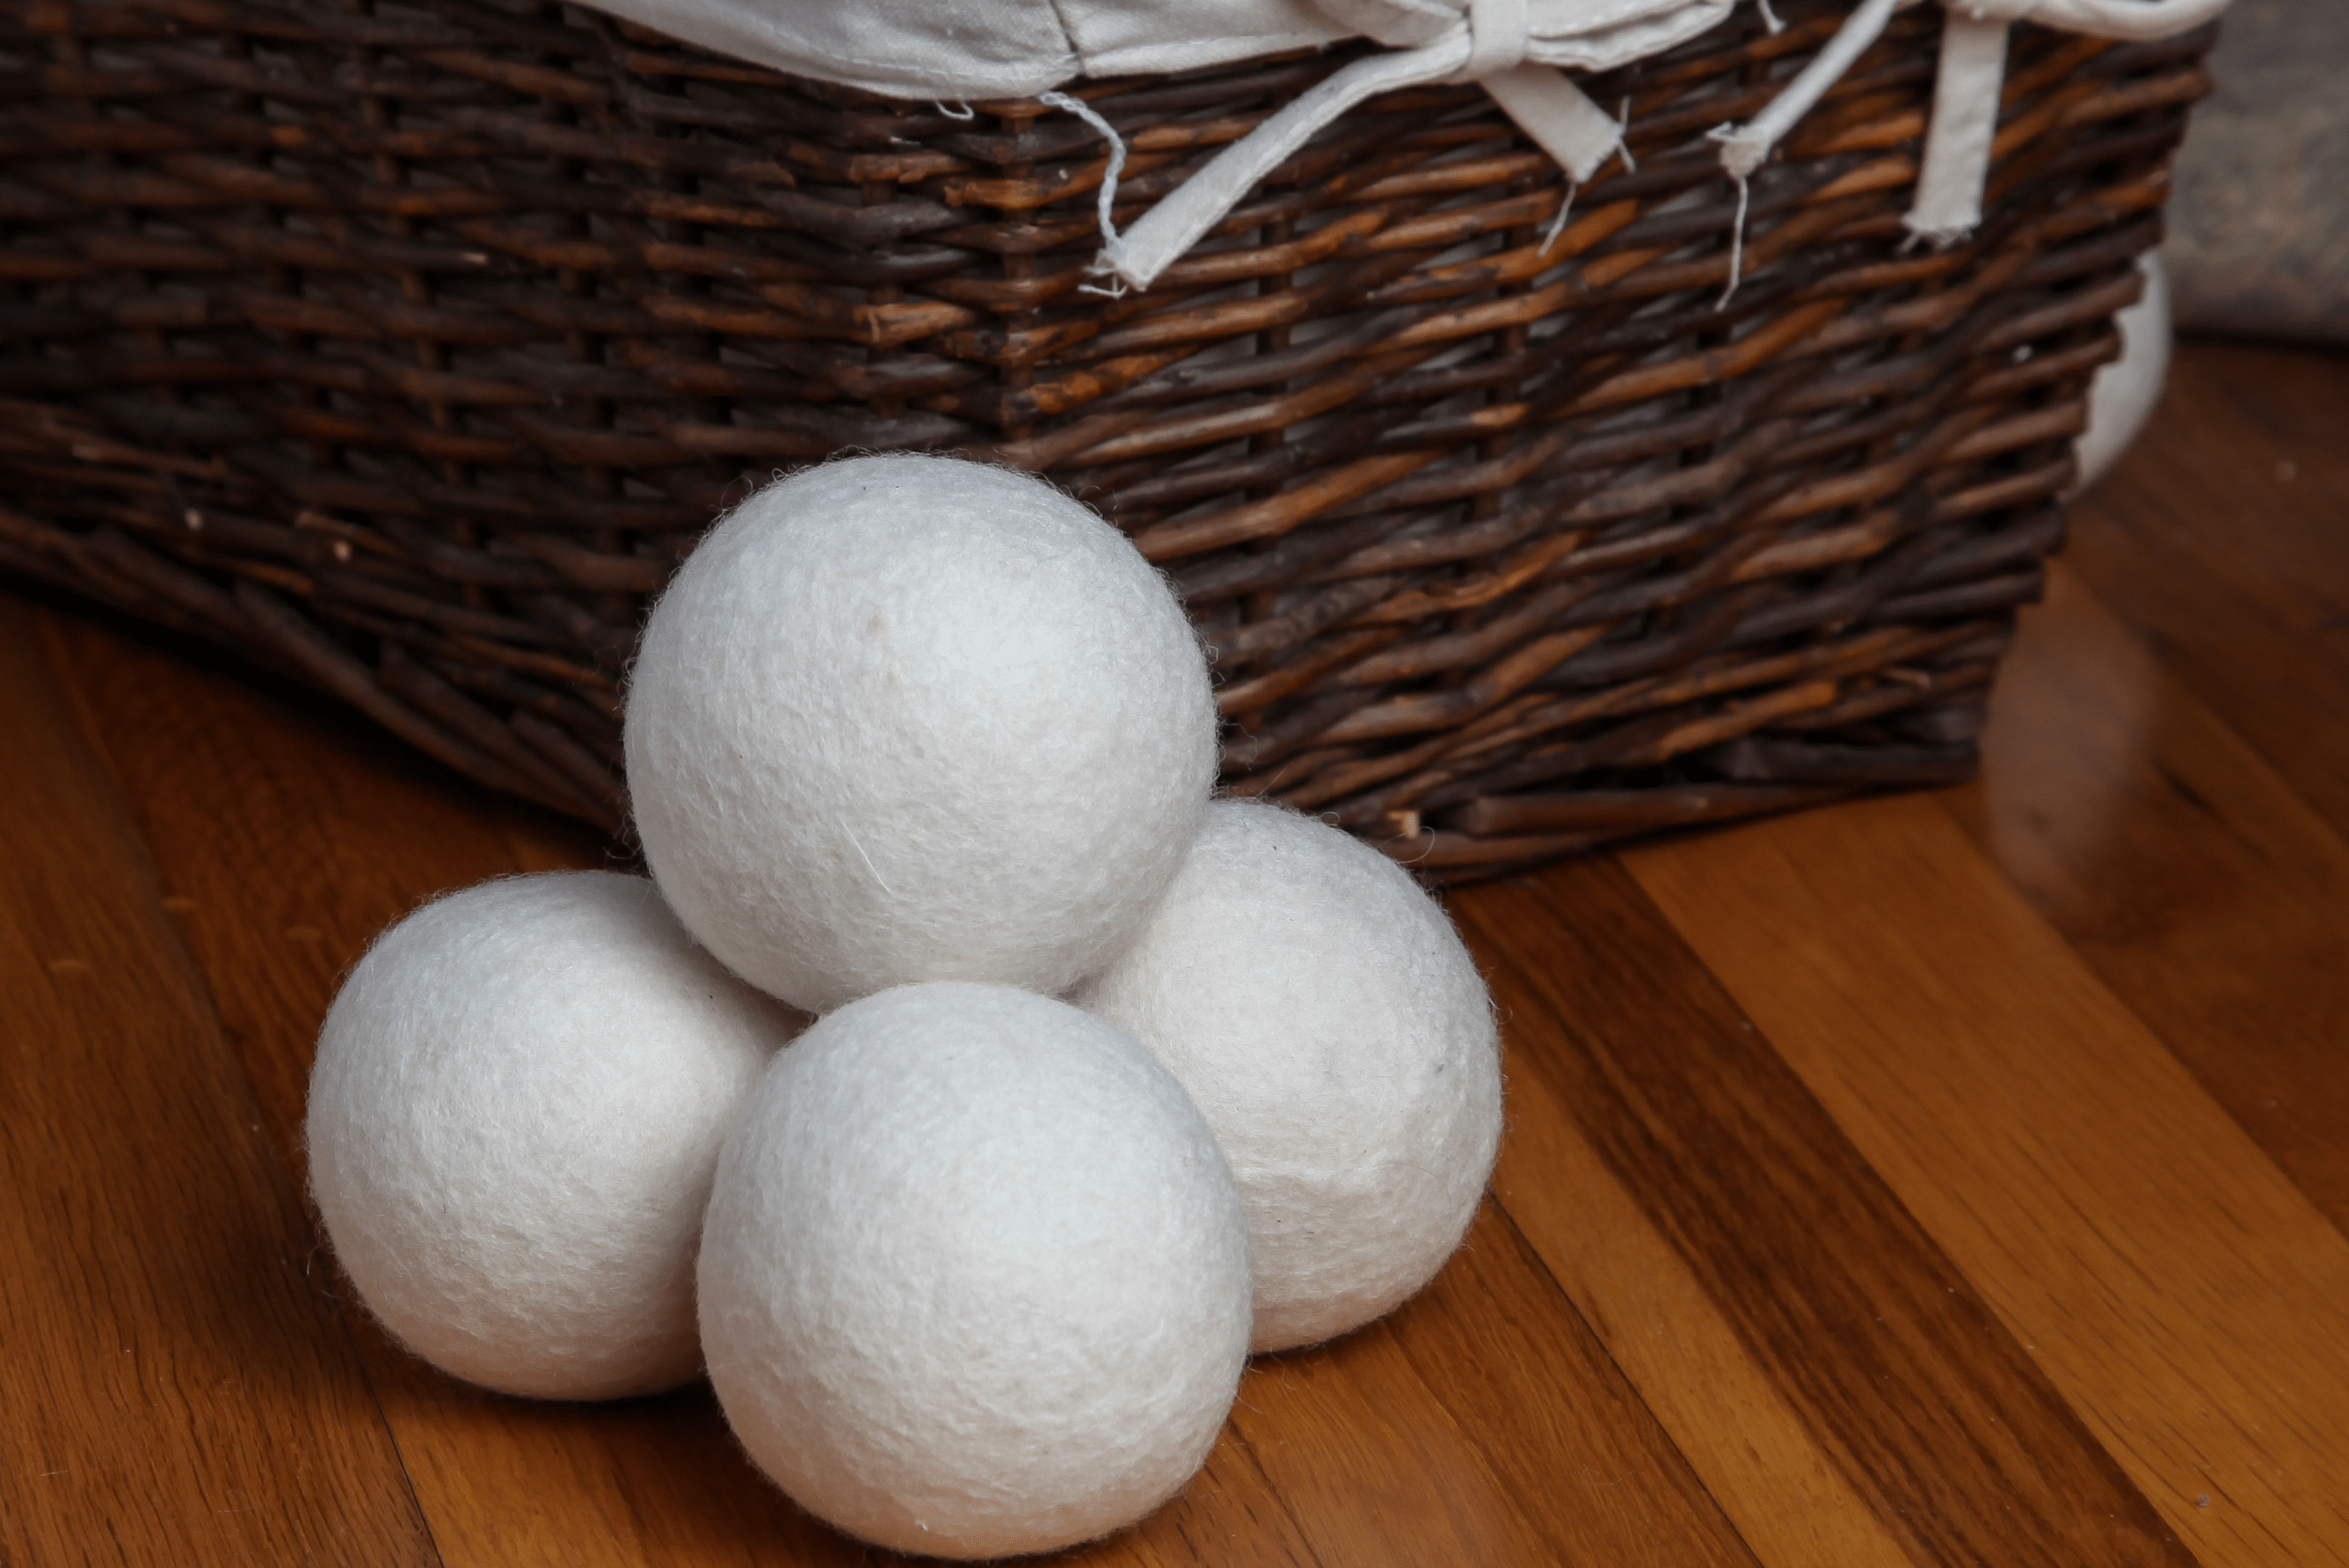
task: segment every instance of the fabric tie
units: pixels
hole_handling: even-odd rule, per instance
[[[1938,245],[1955,244],[1978,226],[2000,109],[2008,26],[2024,19],[2090,36],[2132,39],[2155,39],[2202,26],[2222,13],[2229,0],[1948,0],[1933,107],[1915,195],[1903,224],[1913,236]],[[1715,132],[1724,170],[1740,186],[1741,210],[1732,254],[1742,253],[1744,183],[1779,139],[1843,74],[1882,31],[1895,7],[1914,0],[1865,0],[1822,52],[1759,116],[1743,127],[1724,126]],[[1737,260],[1733,260],[1731,289],[1736,287]]]
[[[1444,81],[1480,83],[1536,145],[1558,162],[1575,184],[1586,181],[1622,146],[1623,127],[1589,100],[1544,54],[1597,68],[1649,53],[1702,31],[1728,14],[1736,0],[1643,0],[1611,7],[1604,26],[1593,25],[1589,5],[1560,0],[1316,0],[1329,15],[1396,50],[1354,61],[1317,84],[1217,157],[1120,236],[1104,221],[1105,242],[1094,270],[1112,276],[1116,288],[1142,290],[1227,216],[1252,187],[1348,109],[1369,97],[1407,87]]]
[[[1105,242],[1093,268],[1119,291],[1143,290],[1228,215],[1256,183],[1351,107],[1384,93],[1436,82],[1477,82],[1578,186],[1623,146],[1624,127],[1598,107],[1557,68],[1562,63],[1598,71],[1657,52],[1714,26],[1737,0],[1627,0],[1596,8],[1586,0],[1315,0],[1339,22],[1392,48],[1345,66],[1292,102],[1217,157],[1120,236],[1110,222],[1114,172],[1100,199]],[[2193,28],[2219,16],[2230,0],[1943,0],[1948,8],[1933,108],[1915,195],[1904,223],[1914,236],[1944,245],[1965,238],[1978,223],[1999,111],[2008,26],[2018,19],[2110,39],[2154,39]],[[1894,11],[1919,0],[1862,0],[1823,50],[1751,121],[1715,129],[1722,168],[1739,188],[1725,306],[1740,282],[1749,181],[1782,139],[1845,74],[1884,31]],[[1105,120],[1086,113],[1122,154]]]
[[[1471,0],[1465,17],[1471,45],[1466,61],[1452,80],[1462,82],[1478,82],[1518,67],[1525,60],[1531,42],[1531,20],[1528,0]]]

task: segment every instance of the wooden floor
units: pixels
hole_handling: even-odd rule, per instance
[[[1074,1555],[1103,1563],[1745,1565],[2293,1566],[2349,1562],[2349,358],[2201,345],[2187,350],[2155,429],[2077,514],[2071,549],[2001,679],[1982,783],[1811,813],[1575,864],[1452,900],[1505,1011],[1510,1126],[1490,1202],[1438,1283],[1389,1320],[1324,1349],[1258,1361],[1205,1473],[1141,1529]],[[309,1048],[338,977],[376,930],[432,892],[517,869],[600,863],[597,842],[464,786],[320,705],[198,669],[87,622],[0,597],[0,1564],[836,1564],[868,1554],[795,1510],[735,1451],[706,1388],[636,1403],[565,1408],[474,1392],[406,1357],[351,1305],[305,1214],[298,1131]]]

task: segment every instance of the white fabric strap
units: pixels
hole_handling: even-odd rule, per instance
[[[1774,145],[1843,76],[1860,55],[1880,37],[1899,0],[1864,0],[1827,45],[1761,113],[1743,127],[1723,126],[1711,134],[1721,146],[1720,161],[1733,178],[1744,180],[1765,161]]]
[[[1369,16],[1389,38],[1433,37],[1420,46],[1357,61],[1319,83],[1219,155],[1124,233],[1107,241],[1093,268],[1136,291],[1147,289],[1162,272],[1221,221],[1254,185],[1349,108],[1377,94],[1440,81],[1478,81],[1531,139],[1578,183],[1587,180],[1623,142],[1624,128],[1592,103],[1561,71],[1527,61],[1533,40],[1531,0],[1472,0],[1448,20],[1427,6]],[[1376,11],[1382,0],[1351,0],[1344,12]]]
[[[1147,290],[1167,265],[1187,251],[1274,169],[1350,107],[1379,94],[1444,78],[1464,62],[1470,47],[1465,29],[1425,50],[1373,55],[1355,61],[1315,85],[1221,153],[1128,228],[1118,241],[1105,246],[1091,270],[1111,275],[1134,291]]]
[[[1749,181],[1780,139],[1847,72],[1853,63],[1882,33],[1900,0],[1865,0],[1821,51],[1765,107],[1763,113],[1742,128],[1726,123],[1708,134],[1721,146],[1720,161],[1738,190],[1726,284],[1715,309],[1727,308],[1742,279],[1744,233],[1750,203]]]
[[[1470,43],[1469,56],[1454,80],[1475,83],[1516,68],[1523,61],[1531,42],[1529,0],[1471,0],[1466,15]]]
[[[1040,103],[1077,116],[1105,139],[1109,148],[1104,172],[1097,195],[1097,221],[1104,240],[1102,255],[1120,252],[1124,243],[1114,224],[1113,214],[1117,190],[1129,153],[1124,142],[1108,120],[1082,100],[1056,90],[1037,95]],[[1089,285],[1080,285],[1080,291],[1120,297],[1125,291],[1122,283],[1109,290]]]
[[[2223,11],[2229,0],[1943,0],[1947,7],[1933,107],[1912,206],[1903,222],[1912,234],[1942,246],[1957,242],[1977,228],[1999,116],[2009,23],[2021,19],[2097,36],[2138,39],[2162,38],[2202,25]],[[1748,182],[1776,143],[1844,74],[1882,32],[1895,8],[1909,0],[1865,0],[1818,57],[1758,116],[1743,127],[1724,126],[1714,131],[1724,170],[1739,187],[1729,284],[1720,302],[1726,306],[1740,280]]]
[[[1357,61],[1316,85],[1220,154],[1119,237],[1104,223],[1105,244],[1092,269],[1141,291],[1224,218],[1252,187],[1348,109],[1382,93],[1442,81],[1478,81],[1520,127],[1580,185],[1624,145],[1624,130],[1546,60],[1580,61],[1573,51],[1618,24],[1574,35],[1558,30],[1564,0],[1317,0],[1328,13],[1399,49]],[[1943,0],[1949,7],[1932,116],[1908,228],[1936,243],[1954,243],[1978,224],[2002,90],[2007,23],[2022,19],[2100,37],[2154,39],[2200,26],[2223,11],[2230,0]],[[1776,145],[1879,39],[1896,10],[1917,0],[1862,0],[1827,45],[1753,120],[1711,132],[1739,198],[1726,306],[1740,279],[1748,183]],[[1671,13],[1675,0],[1627,0],[1623,11]],[[1690,17],[1711,8],[1706,0],[1677,0]]]
[[[1903,221],[1913,236],[1942,247],[1958,243],[1977,228],[1999,116],[2008,27],[2020,19],[2093,36],[2135,40],[2160,39],[2203,25],[2222,13],[2229,0],[1945,0],[1947,6],[1933,112],[1911,209]]]
[[[1339,113],[1374,94],[1440,80],[1477,80],[1577,183],[1626,146],[1559,71],[1609,72],[1694,40],[1732,16],[1744,0],[585,0],[591,6],[729,56],[889,96],[938,100],[944,114],[962,118],[972,102],[1041,95],[1075,81],[1192,72],[1367,38],[1394,52],[1353,63],[1227,150],[1098,258],[1130,287],[1144,286]],[[1979,208],[1980,132],[1996,116],[1992,68],[1955,72],[1945,65],[1911,217],[1917,231],[1954,237]],[[2228,0],[1943,0],[1954,17],[1978,25],[2025,20],[2080,33],[2143,41],[2202,26],[2225,9]],[[1853,13],[1822,58],[1790,80],[1785,95],[1750,125],[1720,128],[1723,165],[1748,200],[1747,183],[1777,143],[1880,32],[1887,11],[1920,0],[1851,0]],[[1765,27],[1781,30],[1768,0],[1756,0]],[[1987,54],[1988,32],[1973,39]]]
[[[1547,66],[1521,65],[1512,70],[1482,79],[1486,91],[1529,137],[1565,170],[1574,184],[1586,183],[1606,161],[1622,148],[1625,126],[1604,112],[1563,73]]]
[[[1977,228],[1999,116],[2009,25],[2004,19],[1976,19],[1953,8],[1946,16],[1926,150],[1911,207],[1903,223],[1912,234],[1939,247],[1956,243]]]
[[[2230,0],[1958,0],[1951,8],[1976,20],[2030,21],[2062,30],[2119,39],[2148,41],[2185,32],[2217,18],[2226,8]]]

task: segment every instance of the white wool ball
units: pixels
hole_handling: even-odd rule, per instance
[[[765,488],[728,517],[691,555],[650,617],[630,686],[624,743],[636,818],[651,872],[687,928],[735,972],[790,1002],[819,1012],[896,984],[934,980],[989,981],[1057,994],[1105,962],[1129,938],[1180,861],[1213,784],[1216,718],[1203,654],[1174,594],[1125,537],[1084,506],[1030,476],[966,462],[901,454],[829,462]]]
[[[2123,343],[2121,357],[2099,369],[2092,384],[2087,427],[2074,443],[2078,473],[2073,494],[2087,489],[2113,466],[2146,426],[2165,385],[2173,342],[2169,289],[2159,254],[2148,253],[2138,259],[2145,287],[2139,302],[2120,313],[2115,321]]]
[[[1327,1340],[1382,1315],[1418,1291],[1455,1249],[1473,1216],[1498,1151],[1502,1106],[1497,1031],[1486,986],[1447,917],[1397,864],[1339,829],[1269,804],[1216,801],[1183,868],[1135,945],[1071,998],[1144,1041],[1181,1081],[1217,1133],[1247,1204],[1255,1263],[1253,1349],[1275,1350]]]
[[[893,1549],[962,1559],[1041,1551],[1100,1536],[1139,1519],[1174,1494],[1205,1460],[1234,1396],[1250,1335],[1247,1233],[1239,1196],[1209,1129],[1174,1080],[1134,1040],[1065,1004],[1006,987],[942,983],[892,989],[828,1014],[771,1067],[725,1150],[706,1222],[699,1271],[700,1320],[712,1381],[735,1431],[757,1462],[804,1507],[855,1535]]]
[[[657,1392],[693,1378],[700,1365],[691,1287],[698,1226],[725,1130],[772,1054],[800,1019],[736,980],[690,941],[647,879],[603,873],[562,873],[495,880],[426,905],[376,940],[337,996],[323,1028],[310,1084],[307,1131],[313,1192],[339,1258],[368,1307],[410,1349],[454,1375],[506,1392],[542,1397],[607,1398]]]

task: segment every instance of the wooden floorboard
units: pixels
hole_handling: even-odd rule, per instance
[[[1531,976],[1498,961],[1498,946],[1472,929],[1470,935],[1491,971],[1508,1039],[1509,1126],[1494,1181],[1495,1194],[1764,1564],[1898,1564],[1907,1556],[1893,1532],[1849,1480],[1767,1368],[1752,1355],[1728,1314],[1709,1295],[1689,1259],[1655,1224],[1582,1130],[1579,1113],[1537,1064],[1559,1026],[1531,993]]]
[[[0,601],[0,722],[10,761],[0,772],[0,988],[7,1011],[0,1085],[0,1559],[14,1563],[432,1563],[428,1529],[332,1297],[322,1292],[294,1175],[273,1145],[123,802],[76,732],[24,609]]]
[[[2072,570],[2062,570],[2014,649],[1987,733],[1983,780],[1943,798],[1964,828],[2117,996],[2146,1022],[2233,1119],[2339,1227],[2349,1221],[2349,845],[2243,737],[2199,700]]]
[[[1325,1348],[1256,1360],[1205,1471],[1140,1529],[1060,1559],[1165,1568],[1571,1563],[1597,1568],[1912,1568],[2349,1565],[2349,358],[2189,344],[2149,437],[2075,513],[2074,543],[2000,677],[1980,783],[1694,836],[1453,895],[1504,1018],[1509,1125],[1490,1201],[1437,1284],[1386,1321]],[[434,893],[506,873],[609,863],[625,850],[466,784],[338,711],[90,620],[0,599],[0,1568],[87,1562],[662,1566],[853,1563],[878,1558],[801,1513],[751,1468],[706,1388],[595,1407],[516,1401],[456,1384],[405,1353],[351,1300],[304,1209],[299,1125],[313,1039],[338,980],[382,927]]]
[[[284,1160],[299,1166],[303,1100],[315,1034],[337,983],[377,930],[436,894],[498,875],[601,859],[554,831],[490,805],[429,765],[395,754],[355,726],[324,725],[217,676],[197,675],[90,627],[50,621],[46,628],[96,746],[110,762],[132,812],[158,848],[159,861]],[[860,1561],[860,1551],[802,1515],[758,1476],[732,1444],[707,1389],[620,1406],[530,1405],[445,1379],[391,1342],[331,1274],[424,1510],[450,1568],[586,1564],[754,1564],[779,1548],[807,1562]],[[255,867],[304,866],[298,877],[254,875]],[[1246,1498],[1242,1485],[1219,1488],[1218,1496]]]
[[[1914,1563],[2060,1562],[2096,1565],[2191,1561],[2036,1365],[1621,867],[1602,859],[1556,869],[1523,888],[1497,887],[1459,903],[1470,933],[1504,978],[1498,998],[1511,1019],[1518,1082],[1538,1077],[1548,1094],[1519,1109],[1519,1124],[1558,1106],[1640,1209],[1638,1218],[1675,1251],[1698,1296],[1678,1310],[1718,1317],[1736,1340],[1744,1363],[1795,1416],[1798,1466],[1813,1451],[1832,1466],[1877,1526]],[[1575,1275],[1601,1306],[1612,1305],[1613,1276],[1586,1264]],[[1668,1344],[1650,1380],[1678,1373]],[[1750,1479],[1742,1467],[1715,1483],[1723,1492]],[[1786,984],[1809,988],[1814,978],[1790,968]],[[1537,1175],[1517,1173],[1512,1199]]]
[[[1486,1203],[1461,1251],[1431,1287],[1388,1319],[1321,1348],[1259,1360],[1231,1423],[1306,1524],[1323,1563],[1601,1562],[1630,1568],[1731,1568],[1754,1560],[1533,1251],[1496,1206]]]
[[[1627,868],[1881,1177],[1979,1291],[2176,1533],[2210,1568],[2271,1568],[2327,1561],[2349,1537],[2349,1243],[1985,860],[1938,800],[1911,795],[1771,821],[1624,855]]]
[[[2349,826],[2349,381],[2340,355],[2208,344],[2180,355],[2154,421],[2123,462],[2075,510],[2065,560],[2162,659],[2173,676],[2246,738],[2270,765],[2339,830]]]
[[[1313,1420],[1329,1429],[1414,1423],[1416,1442],[1356,1451],[1366,1467],[1350,1486],[1319,1493],[1293,1473],[1286,1428],[1263,1429],[1244,1406],[1234,1426],[1239,1445],[1149,1529],[1094,1550],[1105,1561],[1194,1562],[1192,1537],[1225,1539],[1215,1562],[1435,1562],[1468,1550],[1631,1562],[1743,1562],[1737,1538],[1541,1267],[1502,1224],[1492,1247],[1476,1251],[1420,1304],[1408,1355],[1383,1333],[1359,1338],[1332,1365],[1266,1363],[1248,1403],[1281,1408],[1293,1390],[1311,1388]],[[373,933],[435,893],[533,864],[576,864],[600,857],[545,825],[485,812],[427,765],[387,754],[364,732],[328,733],[223,678],[194,675],[92,628],[50,619],[45,628],[89,729],[149,838],[262,1102],[281,1155],[298,1165],[302,1098],[317,1018]],[[675,1396],[660,1404],[658,1429],[628,1409],[533,1407],[523,1422],[499,1419],[511,1402],[454,1385],[391,1345],[354,1306],[354,1330],[449,1563],[752,1562],[761,1542],[787,1538],[816,1560],[839,1551],[838,1540],[796,1516],[734,1451],[705,1395]],[[1605,1470],[1589,1507],[1543,1512],[1531,1502],[1557,1476]],[[529,1507],[552,1477],[598,1504],[557,1514]],[[1494,1335],[1524,1373],[1507,1385],[1486,1378]],[[1353,1500],[1369,1491],[1390,1501],[1392,1515],[1375,1530]],[[317,867],[296,882],[251,875],[255,865]],[[1457,1290],[1477,1291],[1478,1310],[1446,1307]],[[1449,1489],[1423,1489],[1441,1472]]]

